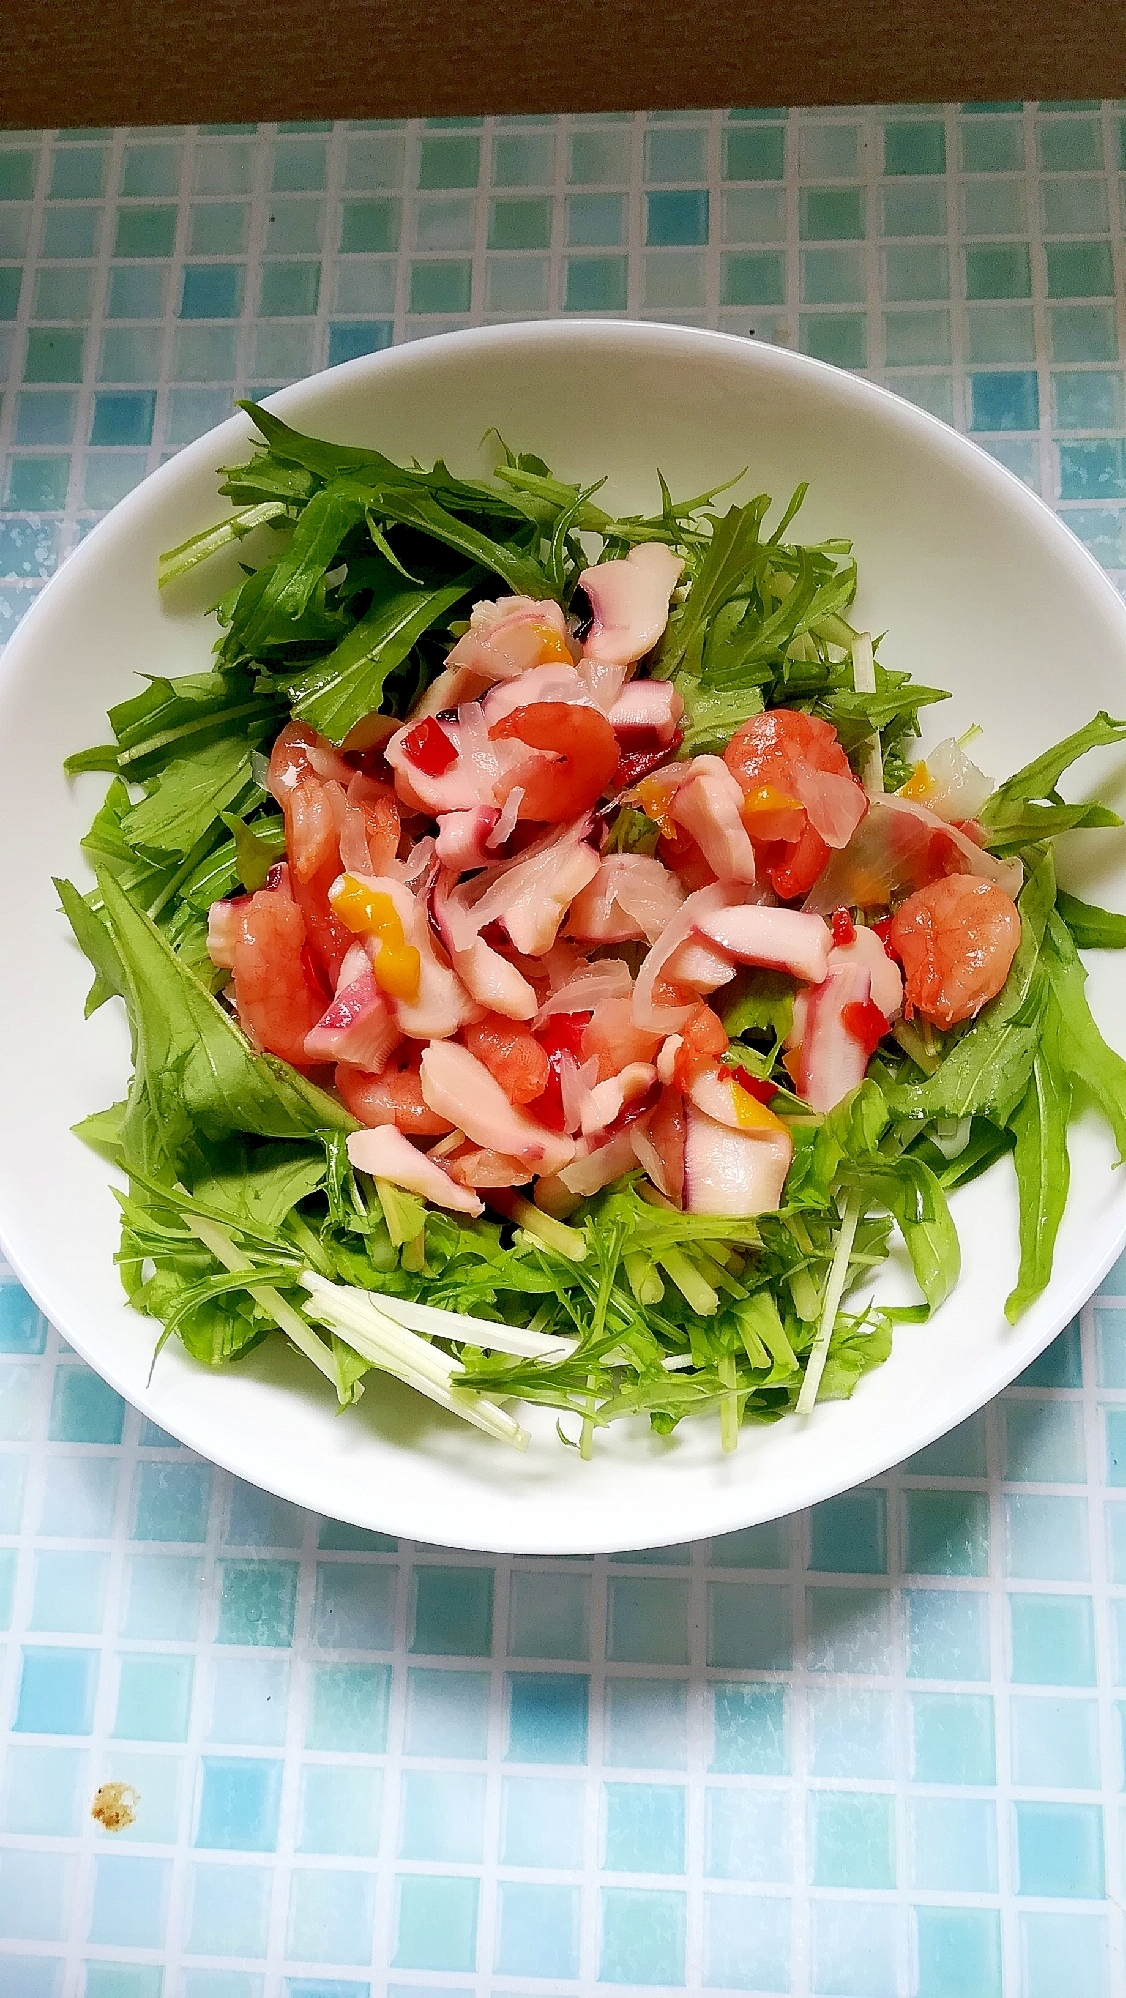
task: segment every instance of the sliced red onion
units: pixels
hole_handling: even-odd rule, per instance
[[[535,991],[518,969],[479,936],[473,914],[462,906],[451,893],[452,874],[442,869],[431,889],[431,909],[439,936],[465,989],[479,1004],[514,1020],[532,1019],[538,1005]]]
[[[373,1074],[381,1073],[390,1054],[402,1039],[402,1033],[382,991],[378,986],[365,956],[363,971],[339,991],[321,1018],[305,1037],[304,1048],[307,1058],[314,1063],[343,1062]]]
[[[699,934],[740,962],[789,972],[796,977],[811,984],[819,984],[827,975],[831,934],[822,917],[782,907],[744,905],[728,907],[701,917],[696,926]]]
[[[668,1199],[673,1198],[673,1190],[669,1182],[663,1157],[654,1145],[650,1136],[647,1119],[642,1119],[627,1127],[635,1157],[659,1191]]]
[[[583,1125],[591,1093],[598,1080],[598,1062],[592,1059],[579,1064],[568,1052],[560,1056],[559,1075],[565,1130],[572,1135]]]
[[[229,970],[234,967],[234,951],[241,934],[241,910],[248,897],[215,900],[209,908],[206,946],[209,958],[214,965]]]
[[[742,897],[737,887],[714,883],[689,895],[646,957],[638,973],[633,994],[634,1019],[641,1028],[664,1035],[677,1032],[684,1025],[693,1009],[693,1002],[680,1005],[659,1005],[654,998],[654,987],[675,952],[698,931],[701,918],[734,906]]]
[[[572,1163],[559,1172],[559,1178],[570,1193],[586,1198],[599,1191],[618,1177],[634,1168],[636,1156],[633,1143],[632,1127],[628,1126],[605,1144],[576,1157]]]
[[[795,759],[792,767],[795,790],[815,831],[831,849],[844,849],[869,809],[867,795],[855,779],[845,773],[824,771],[801,759]]]
[[[826,915],[839,906],[879,907],[926,884],[938,874],[951,871],[948,865],[934,867],[932,842],[939,836],[944,857],[960,859],[963,871],[993,881],[1014,900],[1024,880],[1020,859],[999,860],[926,808],[897,794],[874,797],[864,818],[845,848],[832,856],[803,905],[804,910]]]
[[[432,1110],[466,1133],[476,1144],[519,1159],[539,1174],[554,1173],[573,1159],[575,1147],[569,1137],[548,1130],[513,1105],[488,1069],[460,1044],[447,1040],[429,1046],[421,1057],[421,1082],[423,1097]]]
[[[351,1133],[347,1141],[348,1156],[354,1167],[418,1195],[438,1206],[477,1217],[483,1212],[483,1203],[467,1188],[456,1183],[437,1163],[421,1152],[391,1123]]]
[[[486,846],[491,850],[499,849],[504,845],[514,830],[519,818],[519,810],[525,794],[525,787],[517,784],[509,790],[494,828],[486,840]]]
[[[608,854],[603,857],[597,875],[572,903],[567,932],[587,942],[609,943],[644,938],[653,944],[684,900],[680,883],[656,858],[640,854]]]
[[[554,1014],[595,1012],[607,1002],[632,997],[633,986],[629,968],[621,959],[611,958],[582,968],[554,991],[536,1013],[535,1025],[539,1027]]]

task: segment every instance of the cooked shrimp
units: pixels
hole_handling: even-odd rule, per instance
[[[551,751],[555,760],[549,763],[539,759],[517,767],[512,780],[524,789],[518,815],[520,819],[556,823],[580,816],[610,787],[618,766],[620,745],[607,718],[595,708],[576,702],[534,702],[503,715],[489,730],[490,740],[515,739],[535,749]]]
[[[700,1072],[711,1066],[725,1051],[729,1043],[729,1037],[718,1016],[705,1003],[699,1003],[681,1030],[682,1044],[675,1055],[674,1080],[677,1088],[685,1091]]]
[[[379,1076],[339,1063],[335,1072],[336,1087],[346,1106],[365,1126],[372,1127],[390,1123],[410,1137],[435,1137],[447,1134],[455,1127],[429,1108],[422,1094],[419,1071],[419,1048],[416,1044],[399,1066],[396,1058]]]
[[[326,998],[311,985],[306,969],[306,929],[299,907],[287,896],[264,888],[239,904],[239,931],[234,943],[232,989],[239,1021],[254,1044],[302,1068],[309,1065],[303,1042],[323,1012]]]
[[[465,1044],[501,1085],[513,1103],[526,1104],[541,1096],[547,1085],[550,1071],[548,1055],[529,1028],[494,1012],[464,1030]]]
[[[865,793],[853,775],[835,731],[828,723],[798,710],[773,709],[751,717],[732,737],[723,758],[744,793],[744,825],[760,853],[771,885],[784,900],[806,893],[827,863],[832,848],[843,845],[868,808]]]
[[[1013,900],[992,882],[966,874],[951,874],[916,891],[901,906],[890,923],[889,942],[904,965],[906,1014],[916,1011],[943,1029],[974,1017],[1003,987],[1021,936],[1021,920]]]

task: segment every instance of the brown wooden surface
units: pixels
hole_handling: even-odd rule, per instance
[[[1126,11],[1121,0],[1005,0],[704,0],[354,0],[79,0],[5,0],[0,10],[0,125],[26,127],[747,105],[1126,96]]]

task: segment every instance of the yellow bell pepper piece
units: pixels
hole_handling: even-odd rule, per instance
[[[419,991],[421,963],[419,950],[407,942],[401,921],[392,899],[387,893],[373,890],[350,874],[344,874],[332,887],[329,898],[335,914],[353,934],[376,937],[380,943],[373,965],[373,974],[378,985],[391,997],[408,1002],[416,999]]]
[[[540,663],[546,664],[559,662],[568,665],[574,664],[572,655],[560,633],[553,627],[545,623],[541,624],[537,623],[532,628],[540,647]]]
[[[769,1107],[759,1101],[736,1080],[731,1080],[732,1102],[737,1123],[741,1129],[766,1133],[786,1130],[784,1124]]]
[[[920,762],[914,768],[907,782],[902,786],[898,795],[916,802],[923,802],[934,788],[925,760]]]

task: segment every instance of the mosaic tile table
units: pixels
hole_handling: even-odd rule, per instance
[[[0,1284],[0,1619],[10,1631],[0,1682],[0,1993],[3,1998],[512,1998],[616,1988],[875,1998],[1119,1998],[1125,1990],[1122,1716],[1126,1713],[1126,1263],[1046,1356],[991,1409],[887,1478],[803,1517],[705,1545],[608,1560],[493,1560],[407,1547],[303,1515],[213,1471],[144,1423],[80,1364],[10,1279]],[[1119,581],[1126,580],[1126,424],[1122,368],[1126,106],[1087,103],[326,126],[0,135],[1,614],[9,629],[70,545],[154,464],[227,413],[232,397],[393,342],[484,319],[597,310],[709,324],[788,343],[872,375],[972,433],[1052,502]],[[135,1822],[110,1834],[89,1813],[103,1782],[134,1786]]]

